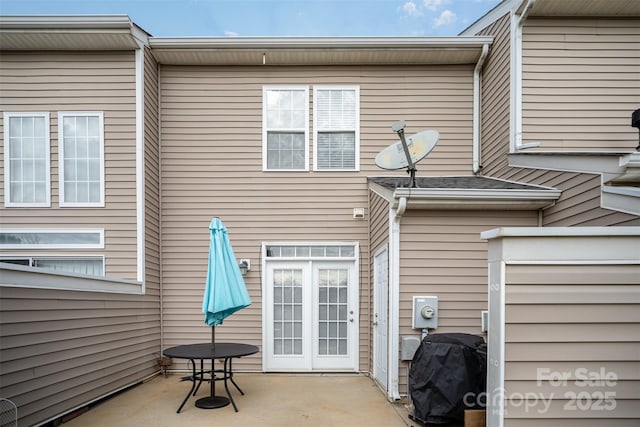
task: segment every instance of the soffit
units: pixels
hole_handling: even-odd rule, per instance
[[[477,62],[483,46],[492,42],[492,38],[482,37],[437,37],[405,38],[401,37],[387,38],[367,37],[359,38],[342,37],[332,38],[258,38],[150,38],[150,45],[157,61],[163,64],[178,65],[368,65],[402,64],[407,65],[432,64],[473,64]]]
[[[145,43],[148,34],[131,22],[127,15],[90,15],[74,16],[32,15],[24,16],[0,16],[0,50],[29,51],[36,50],[55,51],[66,50],[132,50],[138,48],[140,42]]]

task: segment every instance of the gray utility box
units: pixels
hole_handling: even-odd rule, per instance
[[[438,327],[438,296],[413,296],[413,312],[412,329],[434,329]]]

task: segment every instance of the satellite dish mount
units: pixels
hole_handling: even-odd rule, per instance
[[[391,129],[399,135],[400,140],[388,146],[379,152],[375,158],[375,162],[378,167],[388,170],[395,170],[407,167],[407,172],[410,176],[409,187],[413,188],[417,187],[415,178],[416,172],[416,164],[430,153],[435,146],[439,138],[439,132],[435,130],[425,130],[405,138],[404,132],[405,124],[404,119],[393,124]]]
[[[393,131],[397,133],[400,139],[406,159],[407,163],[407,172],[410,176],[409,183],[409,188],[416,188],[415,177],[417,170],[414,163],[409,150],[405,137],[404,129],[405,127],[405,123],[404,119],[399,121],[394,123],[392,126]]]

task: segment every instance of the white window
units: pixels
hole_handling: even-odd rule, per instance
[[[104,229],[4,229],[0,231],[0,249],[55,249],[104,248]]]
[[[314,101],[314,170],[349,171],[359,171],[359,87],[345,87],[315,86],[313,95]]]
[[[308,87],[298,86],[278,87],[271,86],[263,88],[263,171],[308,171],[308,150],[309,116]]]
[[[4,178],[5,196],[4,201],[5,207],[50,207],[50,148],[49,113],[4,113]]]
[[[0,262],[41,268],[61,272],[87,275],[94,276],[104,276],[104,256],[57,256],[53,257],[49,256],[21,256],[4,256],[0,257]]]
[[[60,207],[84,207],[89,206],[100,207],[104,206],[104,152],[103,129],[103,112],[62,112],[58,114],[59,128],[59,167]]]

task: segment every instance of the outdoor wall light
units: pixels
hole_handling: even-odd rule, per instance
[[[250,270],[250,260],[248,259],[241,259],[239,264],[239,268],[242,276],[245,276]]]

